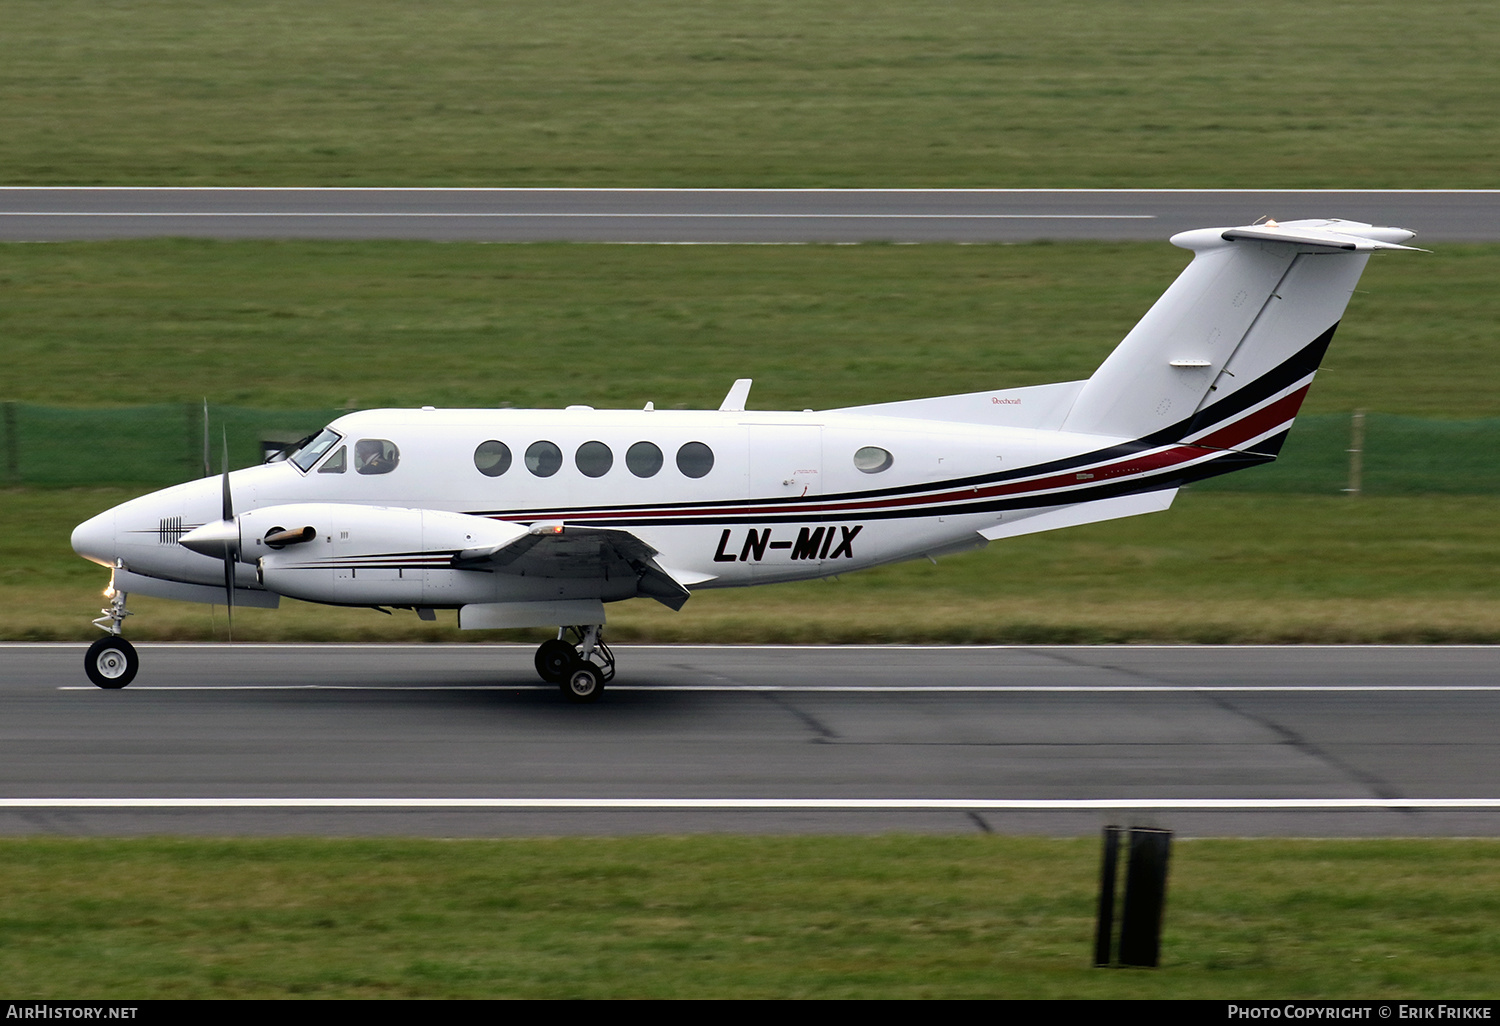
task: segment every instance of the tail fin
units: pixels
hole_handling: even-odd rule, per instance
[[[1172,243],[1195,252],[1191,263],[1078,392],[1062,429],[1163,443],[1190,441],[1202,446],[1276,455],[1373,249],[1412,249],[1398,244],[1415,233],[1332,218],[1191,231],[1172,236]]]

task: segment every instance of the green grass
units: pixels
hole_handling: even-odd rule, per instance
[[[1268,1],[1251,5],[1083,0],[1031,5],[955,0],[931,8],[893,0],[768,0],[731,5],[675,0],[409,4],[391,0],[110,3],[93,0],[5,0],[0,60],[0,182],[77,184],[822,186],[1489,187],[1497,155],[1500,9],[1470,0]]]
[[[1493,998],[1500,939],[1500,864],[1494,841],[1179,841],[1174,847],[1159,971],[1090,969],[1098,866],[1098,841],[985,837],[765,838],[724,837],[477,841],[149,840],[0,840],[0,975],[11,998],[525,997],[1110,998]]]
[[[398,405],[558,407],[580,402],[602,407],[715,408],[735,377],[755,377],[752,409],[822,408],[1086,377],[1174,279],[1189,255],[1165,243],[883,246],[703,246],[513,245],[152,240],[0,246],[0,334],[7,358],[0,399],[79,406],[109,406],[180,401],[290,409]],[[1304,411],[1311,413],[1368,409],[1409,415],[1468,418],[1500,415],[1500,392],[1494,388],[1494,282],[1500,279],[1500,246],[1445,246],[1434,254],[1378,254],[1370,263]]]

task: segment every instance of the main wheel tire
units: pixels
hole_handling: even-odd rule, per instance
[[[580,660],[560,685],[561,690],[570,701],[578,703],[588,703],[597,700],[604,689],[603,677],[598,667]]]
[[[552,639],[540,645],[535,656],[535,666],[538,673],[545,682],[556,684],[564,684],[575,664],[580,661],[575,647],[566,641],[559,639]]]
[[[90,681],[101,689],[120,689],[126,687],[133,679],[139,669],[139,658],[130,642],[116,636],[110,636],[95,641],[90,647],[86,655],[85,668]]]

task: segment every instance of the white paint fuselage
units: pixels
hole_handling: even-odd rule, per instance
[[[993,499],[993,478],[1108,447],[1115,439],[1048,430],[854,413],[762,413],[664,410],[608,411],[575,408],[561,411],[493,410],[374,410],[344,416],[329,426],[343,437],[328,453],[366,438],[391,441],[399,451],[399,464],[385,474],[329,473],[284,461],[234,471],[229,481],[244,540],[236,575],[237,585],[322,601],[450,607],[473,603],[587,596],[611,600],[635,595],[633,582],[550,580],[450,568],[433,556],[422,567],[417,556],[499,543],[504,532],[544,522],[626,530],[658,551],[657,562],[691,589],[806,579],[985,544],[979,531],[1069,502],[1066,491],[1095,484],[1092,474],[1070,474],[1063,493],[1038,505],[1007,510],[975,510],[981,499]],[[78,527],[74,547],[90,558],[144,576],[223,589],[222,562],[175,544],[181,534],[219,519],[222,480],[216,477],[179,485],[128,502]],[[359,557],[406,557],[407,566],[363,567],[354,573],[379,589],[333,593],[257,580],[256,563],[288,558],[257,543],[267,528],[303,528],[303,523],[259,522],[308,504],[328,504],[315,542],[286,549],[301,563]],[[511,466],[500,476],[488,477],[476,467],[475,450],[486,441],[502,441],[512,453]],[[680,471],[674,456],[687,442],[703,443],[713,452],[712,470],[696,479]],[[562,453],[561,467],[545,478],[527,470],[525,451],[538,440],[554,443]],[[652,477],[637,476],[625,463],[630,445],[645,441],[661,449],[662,465]],[[592,441],[606,444],[614,460],[602,476],[587,477],[575,462],[579,447]],[[870,474],[855,467],[855,452],[873,445],[891,453],[890,467]],[[439,513],[466,514],[449,523]]]

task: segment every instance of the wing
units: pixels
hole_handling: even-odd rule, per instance
[[[497,545],[459,552],[452,562],[457,568],[486,569],[529,576],[574,579],[605,579],[636,578],[638,594],[654,599],[678,611],[691,595],[683,583],[655,562],[658,551],[628,531],[556,524],[534,525],[525,535]]]

